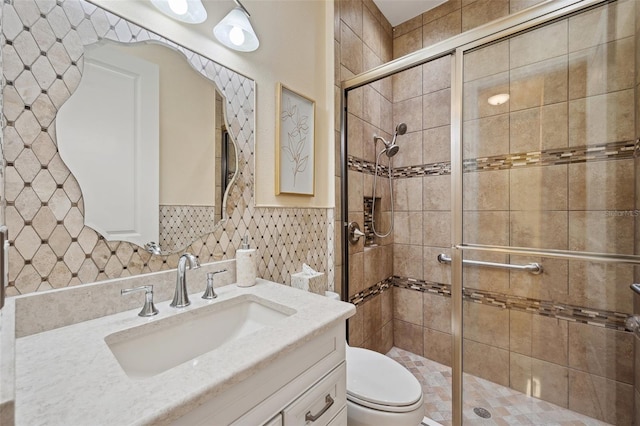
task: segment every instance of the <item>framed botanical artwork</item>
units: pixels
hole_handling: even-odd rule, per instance
[[[315,102],[281,84],[278,84],[277,93],[276,156],[276,194],[292,194],[313,196],[315,184]]]

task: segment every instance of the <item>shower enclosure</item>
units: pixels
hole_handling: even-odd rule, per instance
[[[445,424],[468,424],[492,412],[510,424],[552,424],[575,412],[577,421],[632,425],[640,412],[636,359],[638,340],[624,321],[640,309],[629,284],[640,281],[640,225],[640,166],[638,136],[638,44],[640,4],[632,0],[606,2],[565,0],[542,4],[449,38],[344,81],[341,161],[343,298],[355,302],[359,313],[350,321],[350,343],[386,352],[393,346],[450,368],[449,399],[426,403],[426,415]],[[395,142],[399,148],[390,172],[377,166],[371,139],[375,133],[389,141],[396,123],[406,122],[407,133]],[[353,220],[363,225],[364,236],[351,245],[346,225]],[[372,222],[386,231],[393,220],[395,228],[387,238],[371,233]],[[479,389],[495,385],[494,398],[480,397]],[[387,179],[393,179],[394,204],[391,200]],[[375,173],[378,183],[375,196],[371,191]]]

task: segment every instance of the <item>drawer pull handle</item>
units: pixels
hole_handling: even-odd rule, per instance
[[[334,401],[334,399],[329,395],[331,394],[327,394],[325,400],[326,404],[325,405],[318,414],[314,415],[311,414],[311,411],[307,412],[305,416],[305,421],[315,422],[318,419],[333,405]]]

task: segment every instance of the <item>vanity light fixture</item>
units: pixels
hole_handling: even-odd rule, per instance
[[[213,32],[217,40],[226,46],[237,51],[248,52],[256,50],[259,46],[259,41],[255,32],[253,29],[249,20],[249,13],[239,0],[234,0],[237,6],[230,12],[214,27]]]
[[[204,22],[207,17],[207,13],[201,0],[151,0],[152,4],[162,12],[168,16],[179,21],[192,24],[198,24]]]

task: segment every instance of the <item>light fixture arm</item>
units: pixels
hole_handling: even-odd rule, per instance
[[[239,0],[234,0],[234,1],[238,7],[240,7],[245,14],[249,17],[251,16],[247,9],[244,6]]]

